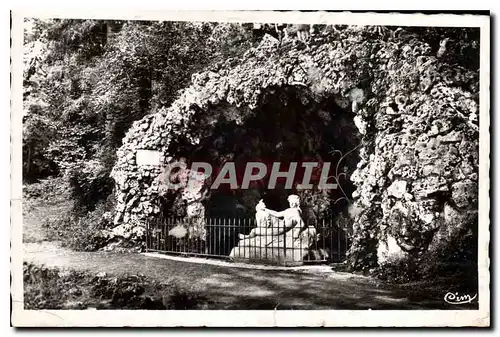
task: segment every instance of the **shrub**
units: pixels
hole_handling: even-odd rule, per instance
[[[25,309],[84,309],[88,308],[109,309],[204,309],[208,303],[207,299],[199,294],[182,290],[173,285],[160,283],[141,275],[133,275],[114,277],[103,274],[91,275],[90,273],[74,271],[62,271],[56,268],[49,268],[25,262],[23,266],[24,282],[24,303]]]
[[[379,267],[375,272],[379,278],[385,281],[393,283],[406,283],[420,279],[417,260],[412,257],[409,257],[394,261],[392,261]]]
[[[75,167],[68,171],[68,177],[72,198],[75,202],[75,210],[81,212],[94,211],[98,204],[104,201],[112,194],[114,183],[113,179],[109,175],[110,170],[100,163],[93,161],[84,164],[84,167]]]
[[[201,309],[206,306],[208,302],[205,296],[195,293],[191,293],[175,288],[173,293],[164,298],[164,302],[167,309],[182,310],[186,310]]]
[[[142,308],[145,300],[145,285],[147,281],[144,277],[136,276],[129,276],[118,278],[109,278],[96,276],[92,279],[90,291],[92,297],[102,300],[101,305],[112,308]],[[152,302],[158,302],[158,300]]]
[[[420,269],[419,272],[420,279],[427,280],[431,280],[437,277],[443,277],[453,279],[454,288],[458,291],[475,292],[478,286],[477,261],[477,234],[472,230],[463,230],[455,235],[437,248],[426,252],[419,260]]]
[[[55,203],[61,201],[67,200],[69,198],[68,187],[68,181],[63,178],[59,177],[55,177],[51,178],[45,179],[39,181],[35,183],[27,184],[23,185],[23,199],[31,201],[35,201],[39,203]]]
[[[33,264],[24,262],[23,267],[24,293],[24,305],[25,309],[63,309],[65,303],[75,302],[83,293],[76,285],[76,280],[83,280],[83,274],[78,272],[73,272],[69,274],[60,271],[56,269],[51,269],[44,266],[37,266]]]
[[[59,240],[63,246],[80,251],[94,251],[105,246],[107,242],[107,237],[103,234],[103,230],[112,227],[112,201],[108,200],[99,204],[93,212],[81,213],[73,210],[68,213],[60,215],[47,221],[43,224],[47,231],[49,236]]]
[[[409,256],[403,259],[389,263],[379,267],[376,273],[378,277],[389,282],[398,283],[406,283],[414,281],[435,281],[439,279],[448,279],[456,291],[474,292],[477,291],[477,237],[473,231],[465,230],[456,234],[451,238],[436,247],[418,255]]]

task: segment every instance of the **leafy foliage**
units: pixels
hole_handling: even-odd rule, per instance
[[[79,251],[94,251],[99,249],[106,245],[109,240],[103,231],[111,227],[112,220],[110,202],[100,202],[93,211],[81,213],[74,210],[47,220],[42,223],[49,236],[55,240],[59,240],[63,246]]]
[[[433,245],[427,250],[406,255],[403,259],[393,260],[380,266],[374,271],[380,278],[393,283],[407,283],[412,281],[435,282],[437,279],[442,280],[447,280],[449,285],[453,287],[453,291],[469,293],[476,293],[478,289],[478,276],[477,261],[478,245],[477,220],[469,219],[469,224],[456,231],[451,235],[438,236],[439,242]]]
[[[109,160],[132,122],[141,118],[155,109],[170,104],[177,95],[177,91],[188,84],[193,73],[232,56],[237,56],[250,46],[249,38],[252,32],[244,26],[210,23],[168,22],[125,22],[85,20],[38,20],[32,19],[25,34],[24,110],[24,177],[28,182],[53,174],[70,172],[74,168],[79,169],[82,162],[90,159],[107,162],[105,167],[109,174],[114,159]],[[89,181],[86,185],[94,185]]]
[[[23,164],[23,179],[29,183],[45,177],[60,174],[68,178],[78,211],[93,211],[98,201],[105,200],[112,191],[113,182],[109,175],[116,159],[115,152],[130,125],[159,107],[170,104],[179,90],[188,84],[193,73],[232,56],[237,56],[250,46],[251,29],[238,25],[210,23],[73,20],[41,20],[33,19],[26,22],[25,41]]]
[[[151,310],[166,309],[204,309],[209,301],[203,296],[193,292],[188,292],[170,284],[160,283],[141,275],[131,275],[116,277],[108,276],[103,273],[95,275],[86,272],[61,270],[44,266],[39,266],[25,262],[23,266],[24,288],[24,297],[25,309],[84,309],[88,308],[105,309],[147,309]]]
[[[35,203],[56,203],[62,201],[67,200],[70,196],[68,192],[68,183],[65,179],[57,177],[53,177],[41,180],[36,183],[28,184],[23,185],[23,198],[31,201]]]

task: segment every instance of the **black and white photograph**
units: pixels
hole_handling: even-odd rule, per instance
[[[26,11],[13,12],[11,58],[12,96],[12,174],[11,229],[12,325],[17,326],[490,326],[489,216],[490,96],[490,14],[405,14],[262,11],[158,13],[152,14],[109,12],[105,15]]]

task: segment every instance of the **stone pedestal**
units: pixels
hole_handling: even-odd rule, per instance
[[[301,230],[295,228],[281,235],[269,236],[259,236],[248,239],[240,240],[237,246],[232,249],[230,256],[234,261],[241,262],[246,262],[272,264],[291,266],[303,264],[304,257],[308,255],[309,249],[316,240],[317,235],[314,227],[310,226],[301,233],[297,239],[292,238]]]

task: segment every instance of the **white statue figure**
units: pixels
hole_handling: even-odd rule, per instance
[[[301,216],[300,199],[297,195],[289,195],[288,200],[290,207],[283,211],[279,212],[267,209],[261,199],[258,205],[259,209],[257,213],[262,212],[260,216],[269,214],[277,218],[284,220],[284,225],[279,227],[274,227],[270,228],[261,226],[258,219],[257,221],[257,228],[253,228],[249,235],[239,234],[239,238],[242,240],[252,238],[258,236],[274,236],[282,234],[298,226],[301,230],[296,232],[293,238],[297,238],[306,227],[306,226]],[[263,204],[265,208],[261,208]],[[270,223],[273,223],[272,219]]]
[[[256,226],[258,227],[262,227],[267,228],[272,226],[271,216],[269,212],[266,210],[266,206],[262,199],[261,199],[255,208],[256,210],[256,216],[255,214],[256,220]]]

